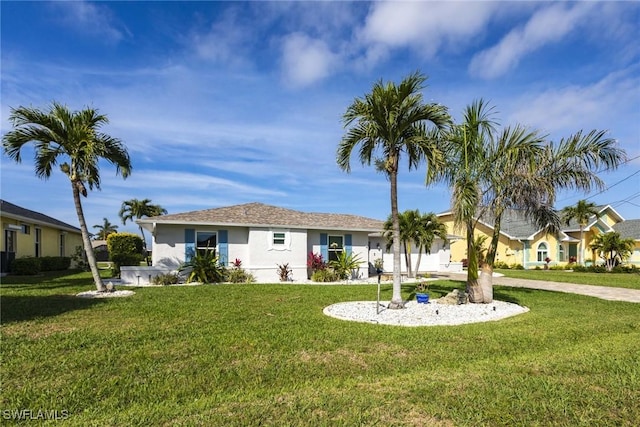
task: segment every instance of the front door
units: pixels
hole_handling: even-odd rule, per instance
[[[14,230],[4,229],[4,248],[5,250],[1,252],[0,261],[0,269],[2,273],[9,272],[9,267],[11,263],[15,258],[16,246],[16,233]]]

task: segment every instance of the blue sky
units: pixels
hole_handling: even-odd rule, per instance
[[[579,130],[607,129],[632,160],[617,170],[601,174],[610,189],[599,194],[561,193],[556,207],[561,208],[583,199],[613,206],[625,219],[640,218],[640,3],[636,2],[258,2],[1,2],[1,133],[9,131],[9,108],[24,105],[47,108],[54,99],[76,110],[88,106],[96,107],[111,120],[105,131],[125,142],[133,162],[133,174],[124,181],[107,163],[101,168],[102,188],[83,200],[88,228],[106,218],[119,225],[118,211],[123,200],[148,198],[175,213],[257,201],[304,211],[351,213],[385,220],[389,212],[389,185],[384,176],[352,159],[352,173],[343,173],[335,163],[336,148],[344,132],[340,118],[354,98],[366,94],[377,79],[397,81],[417,69],[429,77],[424,99],[446,105],[456,120],[467,104],[481,97],[496,106],[502,125],[520,123],[540,130],[556,141]],[[59,171],[46,182],[35,177],[31,152],[25,150],[22,165],[1,156],[1,198],[77,225],[69,183]],[[405,162],[399,176],[399,208],[438,212],[449,209],[450,193],[445,186],[424,187],[425,167],[409,173]],[[120,230],[137,231],[134,224],[120,225]]]

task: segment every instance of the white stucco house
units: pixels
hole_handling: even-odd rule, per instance
[[[384,221],[348,214],[310,213],[259,203],[248,203],[237,205],[140,219],[135,222],[152,233],[152,267],[131,271],[123,271],[123,281],[136,284],[146,284],[154,275],[174,270],[199,251],[214,249],[222,264],[229,265],[236,259],[241,260],[243,268],[254,275],[257,282],[271,283],[279,281],[278,264],[289,263],[294,281],[304,281],[308,279],[307,258],[310,252],[321,254],[324,260],[334,260],[342,250],[357,255],[362,262],[357,277],[365,278],[369,276],[375,259],[383,257],[385,271],[392,271],[392,255],[384,250],[386,243],[381,234]],[[446,242],[436,241],[430,255],[422,254],[421,270],[439,271],[441,264],[449,261],[449,246]]]

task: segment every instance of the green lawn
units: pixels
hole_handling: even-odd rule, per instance
[[[67,276],[46,275],[37,279],[3,278],[1,289],[1,333],[0,408],[4,419],[11,410],[68,411],[67,426],[153,425],[288,426],[351,426],[355,425],[476,426],[551,425],[574,426],[635,426],[640,418],[640,305],[558,293],[496,286],[495,297],[528,306],[531,312],[501,321],[461,326],[408,328],[347,322],[323,316],[324,306],[346,300],[375,300],[376,286],[272,285],[209,285],[189,287],[138,288],[133,297],[96,300],[79,299],[71,295],[92,287],[88,273]],[[464,283],[439,281],[430,286],[433,299]],[[391,286],[384,286],[383,295],[390,299]],[[404,294],[409,297],[413,286],[405,284]]]
[[[577,272],[558,270],[497,270],[495,271],[503,274],[508,277],[536,280],[551,281],[569,283],[584,284],[600,286],[618,287],[634,289],[640,289],[640,274],[636,273],[597,273]]]

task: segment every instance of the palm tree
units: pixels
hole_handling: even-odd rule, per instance
[[[441,239],[446,242],[447,240],[447,229],[445,224],[441,222],[439,218],[434,213],[430,212],[419,216],[417,231],[414,237],[414,242],[418,248],[418,257],[414,275],[414,278],[418,274],[422,253],[430,254],[431,248],[436,237]]]
[[[409,169],[416,168],[425,159],[429,169],[443,167],[443,157],[437,142],[437,134],[449,124],[450,120],[446,107],[434,103],[424,104],[421,92],[427,77],[417,72],[408,76],[398,85],[392,82],[384,83],[380,81],[375,83],[370,93],[361,98],[356,98],[343,115],[344,126],[349,128],[339,144],[337,151],[337,163],[342,170],[350,172],[350,158],[353,150],[359,145],[358,155],[362,165],[369,165],[377,160],[383,163],[384,172],[390,182],[390,198],[391,208],[394,264],[393,279],[393,293],[389,308],[404,308],[401,293],[400,254],[400,231],[398,215],[397,180],[401,156],[406,154]],[[429,123],[436,127],[427,129]],[[375,155],[382,155],[376,160]]]
[[[158,205],[152,205],[150,199],[144,199],[142,200],[134,199],[123,201],[119,214],[124,226],[128,220],[140,219],[146,217],[152,217],[167,214],[167,210]],[[144,253],[148,254],[146,240],[142,226],[139,225],[143,243]],[[147,263],[149,263],[148,256],[147,257]]]
[[[474,247],[474,232],[478,220],[482,215],[483,184],[487,181],[486,176],[491,168],[487,158],[487,149],[490,145],[496,131],[496,123],[493,118],[494,109],[486,104],[482,99],[471,104],[465,109],[462,124],[452,126],[444,144],[447,161],[446,167],[438,169],[432,168],[428,170],[426,180],[427,184],[443,181],[452,188],[452,209],[455,226],[464,228],[466,236],[468,265],[467,282],[467,291],[471,302],[490,302],[492,295],[488,295],[489,290],[481,288],[478,282],[478,257]]]
[[[618,232],[610,232],[596,236],[591,243],[590,248],[598,253],[599,256],[604,260],[607,271],[611,271],[618,263],[621,263],[631,256],[635,243],[633,239],[623,239]]]
[[[400,231],[400,240],[405,256],[405,262],[407,269],[408,277],[412,277],[413,270],[412,269],[411,251],[413,241],[415,241],[418,234],[420,215],[419,210],[408,210],[398,214],[398,218]],[[389,250],[393,245],[393,220],[391,214],[383,225],[384,231],[385,229],[384,235],[387,241],[387,245],[386,249]]]
[[[107,218],[103,218],[103,225],[94,225],[93,228],[97,228],[99,230],[95,237],[99,240],[106,240],[109,235],[117,232],[118,226],[110,223],[110,222]]]
[[[48,179],[54,166],[60,162],[60,169],[70,180],[74,202],[80,226],[84,248],[96,287],[99,292],[104,290],[91,244],[81,202],[80,195],[87,197],[87,187],[100,189],[99,161],[103,159],[116,166],[116,172],[125,178],[130,174],[131,164],[127,150],[120,140],[101,132],[101,127],[108,123],[108,118],[92,108],[86,108],[80,111],[72,112],[65,106],[54,102],[48,111],[27,107],[12,108],[9,118],[14,128],[3,136],[3,149],[8,156],[17,162],[21,162],[21,149],[26,144],[33,143],[35,150],[35,172],[39,178]]]
[[[561,189],[577,189],[588,191],[594,186],[602,188],[603,182],[594,171],[601,167],[614,170],[626,157],[624,151],[616,147],[616,141],[605,137],[604,131],[593,131],[587,134],[579,132],[556,144],[549,142],[535,130],[531,131],[520,125],[497,130],[498,123],[493,119],[493,109],[480,100],[467,107],[462,124],[453,127],[446,144],[447,167],[442,170],[430,169],[427,178],[427,183],[445,181],[453,189],[452,208],[456,224],[464,226],[466,231],[468,260],[467,290],[471,302],[491,302],[493,298],[492,287],[492,273],[501,227],[502,216],[507,209],[515,209],[538,226],[556,234],[560,227],[560,219],[553,207],[557,191]],[[478,281],[478,255],[474,248],[474,233],[477,222],[482,217],[493,218],[493,233],[482,267],[482,272]]]
[[[583,266],[584,262],[584,230],[588,223],[590,218],[595,216],[597,218],[601,216],[600,210],[595,203],[584,200],[580,200],[573,206],[568,206],[562,209],[561,214],[566,225],[569,225],[572,220],[576,220],[578,222],[580,231],[580,241],[578,245],[578,263]]]

